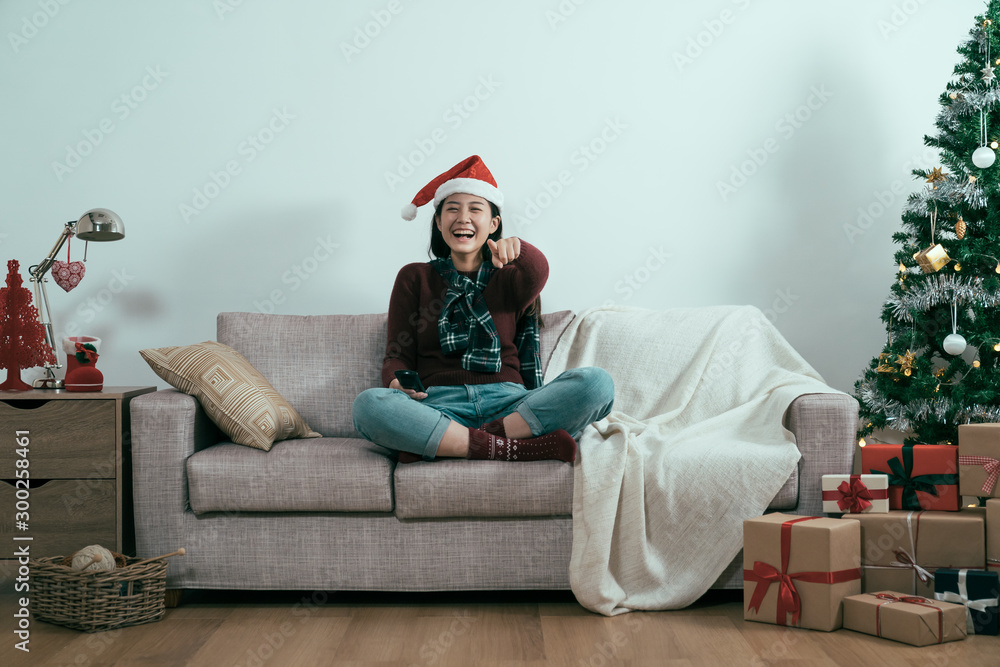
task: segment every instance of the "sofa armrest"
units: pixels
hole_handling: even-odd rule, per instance
[[[130,404],[133,478],[133,495],[137,554],[147,556],[160,554],[163,544],[183,544],[183,517],[189,506],[186,461],[189,456],[220,441],[221,433],[204,411],[196,398],[175,389],[167,389],[134,397]]]
[[[802,456],[798,464],[799,486],[798,503],[794,513],[804,515],[823,516],[821,480],[823,474],[851,474],[853,467],[858,420],[858,402],[851,396],[844,394],[804,394],[795,399],[790,405],[785,415],[785,426],[793,433]]]

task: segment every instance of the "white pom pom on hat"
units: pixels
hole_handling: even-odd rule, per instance
[[[403,207],[401,214],[404,220],[415,220],[417,208],[433,201],[435,208],[449,195],[457,193],[469,194],[482,197],[502,210],[503,196],[498,188],[494,177],[478,155],[473,155],[433,179],[419,191],[410,204]]]

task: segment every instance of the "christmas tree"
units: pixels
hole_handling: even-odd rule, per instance
[[[881,314],[887,330],[887,343],[855,385],[862,420],[858,435],[864,437],[877,430],[889,429],[906,433],[906,444],[956,444],[959,423],[1000,422],[1000,188],[1000,164],[994,164],[1000,131],[1000,94],[993,68],[1000,67],[1000,0],[990,0],[984,15],[977,17],[969,39],[957,49],[962,58],[940,98],[941,108],[935,123],[937,135],[924,137],[924,143],[938,150],[942,166],[912,173],[926,183],[924,188],[910,196],[902,212],[902,230],[892,237],[900,247],[894,256],[899,272]]]
[[[7,369],[7,380],[0,385],[0,390],[28,390],[32,388],[20,379],[20,370],[35,367],[46,363],[55,364],[56,360],[46,341],[44,328],[38,319],[38,311],[32,303],[32,296],[30,291],[22,285],[18,262],[11,259],[8,263],[8,274],[6,280],[6,287],[0,289],[0,369]]]

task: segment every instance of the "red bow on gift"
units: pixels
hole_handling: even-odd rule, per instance
[[[77,360],[83,363],[88,363],[95,362],[99,356],[93,345],[86,345],[76,341],[75,346]]]
[[[834,584],[862,578],[860,568],[828,572],[810,571],[787,574],[790,555],[792,526],[797,523],[819,518],[820,517],[800,517],[781,523],[780,532],[781,569],[762,561],[755,561],[752,570],[744,570],[745,580],[757,583],[748,606],[750,611],[758,612],[768,589],[774,583],[779,583],[776,622],[780,625],[787,625],[787,614],[792,614],[792,624],[798,626],[801,607],[801,601],[794,580],[811,583]]]
[[[959,456],[958,461],[958,465],[965,465],[982,466],[987,474],[987,478],[980,490],[985,493],[991,493],[1000,475],[1000,460],[994,458],[981,456],[967,456]]]
[[[858,478],[852,476],[850,483],[844,481],[838,486],[837,491],[841,494],[841,498],[837,502],[840,510],[855,513],[860,513],[872,505],[871,500],[875,499],[865,484]]]

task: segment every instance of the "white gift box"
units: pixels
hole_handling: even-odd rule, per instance
[[[829,513],[885,513],[889,512],[888,487],[888,474],[837,475],[829,474],[822,476],[823,511]]]

